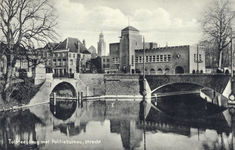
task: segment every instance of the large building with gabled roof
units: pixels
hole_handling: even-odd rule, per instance
[[[75,38],[67,37],[64,41],[60,43],[55,47],[53,49],[50,54],[47,50],[47,54],[45,54],[43,55],[46,60],[47,58],[47,64],[46,62],[47,69],[46,73],[53,72],[54,77],[61,77],[70,75],[74,73],[79,72],[82,67],[86,62],[86,61],[90,59],[91,55],[91,54],[86,48],[84,45],[79,39]]]

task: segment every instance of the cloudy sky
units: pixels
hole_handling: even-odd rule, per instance
[[[121,30],[130,25],[140,30],[140,34],[144,36],[146,42],[156,42],[161,46],[165,46],[167,42],[169,46],[186,45],[197,44],[201,37],[200,27],[198,21],[201,16],[203,8],[211,1],[209,0],[133,0],[52,0],[59,13],[58,27],[57,30],[61,37],[60,38],[61,41],[68,37],[74,37],[81,40],[86,39],[86,47],[89,48],[92,44],[96,49],[99,38],[99,33],[103,32],[108,52],[109,48],[109,43],[114,43],[119,42],[119,37],[121,34]]]

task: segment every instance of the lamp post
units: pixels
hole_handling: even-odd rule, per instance
[[[233,51],[232,38],[232,27],[231,29],[231,78],[233,78]]]
[[[143,36],[143,91],[142,92],[144,100],[145,100],[145,97],[147,93],[146,92],[146,85],[145,72],[145,40]]]
[[[231,29],[231,81],[230,79],[231,83],[231,92],[229,96],[229,102],[235,103],[234,102],[235,98],[234,91],[234,84],[233,69],[233,52],[232,37],[232,27]]]
[[[199,55],[198,46],[197,44],[197,71],[196,71],[198,75],[199,71],[199,57],[198,59]]]
[[[145,79],[145,40],[143,36],[143,79]]]

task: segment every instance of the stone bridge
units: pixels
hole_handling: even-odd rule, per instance
[[[228,97],[228,94],[224,94],[224,93],[229,91],[230,92],[229,94],[231,94],[231,90],[232,88],[233,93],[235,89],[231,87],[231,76],[222,74],[223,75],[217,74],[182,74],[178,75],[146,75],[145,77],[148,83],[150,89],[152,93],[157,90],[164,86],[169,85],[175,83],[187,83],[199,85],[210,88],[221,94],[223,94],[225,97]],[[142,77],[144,76],[140,76],[140,79],[144,78]],[[226,89],[230,87],[230,91]]]
[[[38,92],[30,102],[29,105],[33,105],[42,103],[47,102],[49,102],[51,94],[56,87],[64,87],[65,85],[69,86],[73,94],[72,97],[78,98],[79,94],[81,95],[81,91],[83,94],[83,96],[90,96],[89,87],[82,82],[79,78],[79,74],[75,74],[74,77],[75,78],[53,78],[52,74],[46,74],[46,78],[43,84]]]

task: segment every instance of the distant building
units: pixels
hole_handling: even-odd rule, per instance
[[[101,67],[103,72],[106,73],[110,73],[110,56],[102,56],[101,59]]]
[[[46,65],[46,69],[47,73],[52,72],[54,76],[67,76],[74,73],[83,71],[82,70],[82,69],[86,69],[86,61],[91,59],[91,54],[86,48],[84,45],[85,44],[85,40],[84,39],[82,44],[81,41],[76,38],[73,38],[69,37],[55,47],[52,50],[45,47],[42,51],[42,54],[43,58],[47,60]]]
[[[106,56],[106,44],[104,40],[104,36],[102,32],[101,32],[99,36],[99,41],[97,45],[99,46],[97,46],[98,48],[98,55],[101,56]]]
[[[140,35],[139,30],[131,26],[128,26],[121,31],[121,38],[119,43],[111,43],[109,46],[110,54],[110,58],[111,60],[110,65],[109,72],[114,72],[135,73],[135,49],[139,49],[143,48],[142,35]],[[151,43],[145,43],[145,47],[148,48],[155,48],[157,47],[157,43],[149,42]]]
[[[91,46],[90,47],[88,50],[91,54],[91,58],[94,59],[98,56],[97,51],[96,53],[96,49],[93,45]]]
[[[203,49],[187,45],[185,46],[174,46],[168,47],[166,44],[166,47],[158,47],[158,44],[153,42],[144,42],[145,54],[145,74],[167,74],[190,73],[205,73],[205,53]],[[107,73],[116,73],[120,72],[125,73],[143,73],[143,46],[142,37],[137,29],[131,26],[128,26],[121,31],[121,36],[120,43],[112,43],[109,45],[110,55],[108,56],[102,57],[102,70]]]
[[[145,49],[145,73],[148,74],[170,74],[191,73],[205,73],[205,53],[203,49],[187,45],[183,46],[161,47],[157,48],[147,49]],[[139,49],[135,50],[135,72],[138,73],[143,73],[143,49]]]

